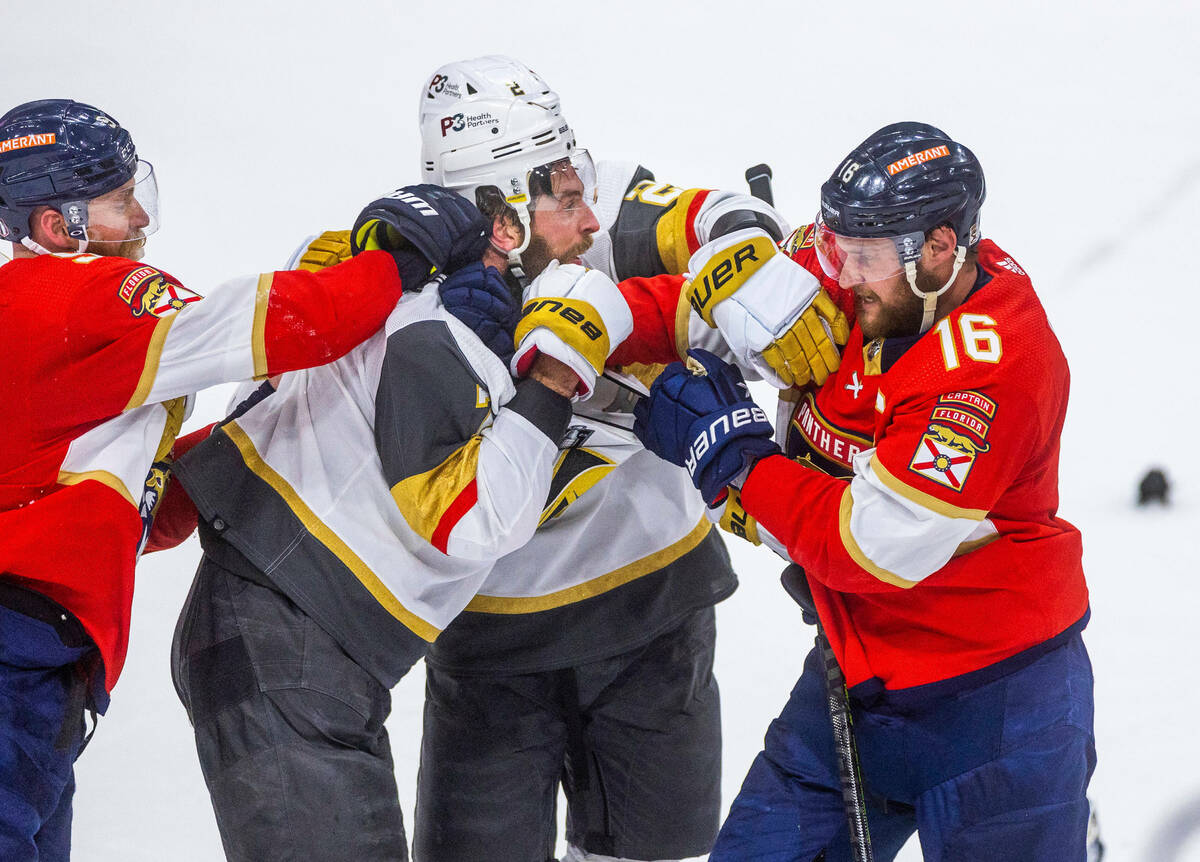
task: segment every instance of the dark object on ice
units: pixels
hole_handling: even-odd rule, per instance
[[[1153,468],[1147,472],[1140,482],[1138,488],[1138,505],[1144,506],[1150,503],[1159,503],[1163,505],[1169,504],[1168,496],[1170,487],[1164,472],[1158,468]]]

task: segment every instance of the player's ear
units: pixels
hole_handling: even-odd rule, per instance
[[[520,246],[523,236],[523,229],[518,220],[506,216],[506,214],[500,214],[493,219],[492,240],[494,245],[506,251],[510,251]]]
[[[957,238],[954,230],[948,226],[943,225],[934,229],[927,235],[923,255],[923,263],[929,268],[935,268],[945,263],[952,261],[956,252]]]
[[[50,251],[60,253],[76,250],[77,244],[69,235],[65,224],[65,220],[60,212],[52,207],[36,207],[29,217],[30,234],[32,239]]]

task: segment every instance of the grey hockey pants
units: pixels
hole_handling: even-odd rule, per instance
[[[593,854],[641,860],[677,859],[706,854],[716,835],[720,817],[721,730],[718,687],[712,672],[715,646],[715,613],[711,606],[693,612],[674,628],[647,644],[613,657],[558,670],[494,677],[447,673],[428,663],[423,738],[414,830],[414,856],[418,862],[545,862],[552,857],[555,840],[555,811],[560,780],[568,797],[567,836],[569,843]]]
[[[336,642],[281,593],[228,571],[206,556],[201,563],[176,631],[171,662],[176,688],[194,726],[197,750],[228,859],[240,862],[409,859],[388,738],[383,723],[390,711],[390,693],[340,649]]]

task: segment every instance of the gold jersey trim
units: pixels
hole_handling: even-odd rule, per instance
[[[433,642],[442,631],[404,607],[371,570],[333,531],[312,512],[286,480],[264,461],[246,432],[233,421],[222,428],[237,447],[248,469],[268,484],[280,497],[313,537],[329,550],[359,581],[385,610],[426,642]]]
[[[171,327],[178,314],[172,314],[158,319],[147,347],[143,369],[136,387],[124,409],[126,411],[143,405],[151,390],[156,378],[166,338]]]
[[[674,198],[673,205],[659,219],[655,227],[657,250],[665,268],[669,274],[680,274],[685,271],[692,253],[687,240],[688,230],[688,215],[692,204],[696,197],[705,191],[701,189],[688,189]]]
[[[842,497],[839,515],[839,530],[843,545],[851,558],[859,567],[883,582],[905,589],[909,589],[915,586],[917,582],[907,580],[877,565],[869,559],[859,546],[851,533],[850,522],[853,506],[851,488],[847,486]]]
[[[526,597],[501,597],[479,594],[468,604],[466,610],[475,612],[499,614],[523,614],[547,610],[572,604],[602,594],[667,566],[695,548],[707,536],[713,525],[703,516],[696,526],[681,540],[648,556],[603,575],[580,584],[542,596]]]
[[[265,325],[274,273],[264,273],[258,277],[252,331],[253,378],[257,380],[269,377],[265,345]]]
[[[76,472],[59,471],[56,482],[61,485],[75,485],[87,481],[95,481],[112,489],[122,496],[127,501],[136,508],[138,506],[123,481],[114,474],[107,471],[97,470],[74,473]]]
[[[402,515],[413,530],[426,541],[431,541],[448,512],[471,482],[476,480],[482,435],[476,434],[454,451],[441,463],[428,471],[403,479],[391,488],[391,495]]]
[[[988,515],[987,510],[957,507],[934,496],[913,488],[895,477],[881,464],[876,453],[871,457],[870,466],[884,485],[897,494],[926,509],[948,518],[958,518],[982,522]]]
[[[690,334],[689,329],[692,307],[689,300],[691,283],[686,280],[681,284],[678,302],[675,313],[675,351],[681,362],[687,360],[687,352],[690,346]]]
[[[995,541],[1001,537],[999,531],[982,538],[961,543],[954,552],[953,557],[959,557],[965,555],[981,548]]]

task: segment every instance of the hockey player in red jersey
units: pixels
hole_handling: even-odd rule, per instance
[[[783,554],[805,568],[817,611],[848,684],[875,857],[890,860],[915,830],[928,860],[1084,860],[1088,810],[1085,792],[1094,764],[1092,673],[1081,635],[1089,614],[1079,532],[1056,514],[1058,453],[1069,385],[1068,366],[1024,269],[993,242],[980,239],[978,216],[985,192],[982,171],[973,153],[930,125],[903,123],[883,128],[854,149],[823,186],[817,223],[794,234],[789,249],[796,260],[821,271],[855,323],[837,375],[790,400],[779,450],[733,369],[706,351],[693,356],[694,373],[675,364],[656,383],[635,427],[648,447],[688,469],[710,504],[739,488],[742,505]],[[772,726],[722,829],[711,859],[851,859],[850,842],[824,698],[823,669],[812,653],[786,707]],[[730,288],[739,292],[756,279],[757,250],[748,250]],[[738,257],[737,246],[719,250],[709,261]]]
[[[0,118],[0,236],[13,243],[14,259],[0,268],[0,389],[7,414],[0,426],[0,859],[65,859],[69,856],[73,762],[84,743],[84,712],[103,713],[126,656],[135,561],[143,550],[180,542],[195,524],[195,513],[182,495],[173,499],[168,473],[172,459],[194,440],[176,440],[193,392],[208,386],[322,364],[337,358],[378,329],[402,293],[403,282],[424,281],[439,256],[430,237],[385,235],[382,244],[407,250],[373,250],[323,273],[278,273],[233,280],[202,297],[159,268],[139,263],[146,235],[154,229],[157,196],[152,166],[138,157],[129,134],[108,113],[70,100],[44,100],[21,105]],[[439,221],[443,248],[456,236],[477,257],[483,236],[479,214],[455,199]],[[156,512],[177,516],[157,525]]]

